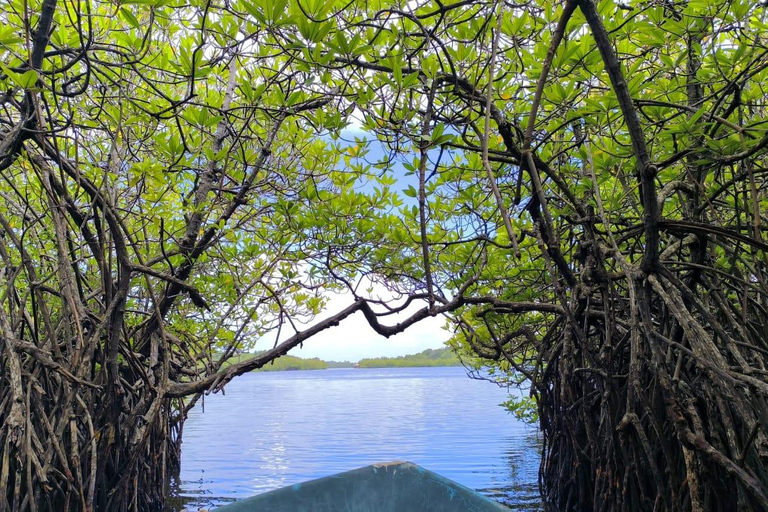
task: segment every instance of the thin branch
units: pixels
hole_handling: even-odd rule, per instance
[[[495,63],[498,49],[498,42],[501,35],[501,27],[504,13],[503,2],[497,14],[496,12],[497,22],[496,27],[493,34],[491,54],[489,66],[484,121],[484,130],[481,136],[482,142],[482,162],[484,167],[506,229],[507,235],[512,245],[515,256],[520,260],[521,256],[517,238],[512,226],[509,214],[505,205],[497,184],[489,159],[489,145],[490,131],[491,109],[493,102],[494,80]]]

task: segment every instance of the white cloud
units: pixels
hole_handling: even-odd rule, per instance
[[[355,361],[368,357],[391,357],[416,353],[429,348],[441,348],[450,336],[450,332],[444,329],[445,319],[441,316],[425,319],[407,329],[403,333],[387,338],[379,335],[370,327],[362,313],[358,312],[340,322],[339,326],[328,329],[304,342],[303,348],[297,347],[290,352],[291,355],[306,358],[318,357],[325,360],[345,361]],[[324,313],[318,316],[317,321],[336,313],[351,304],[354,299],[350,293],[331,295]],[[421,303],[415,303],[401,313],[384,317],[381,322],[387,325],[394,325],[425,305]],[[270,348],[274,343],[274,337],[259,340],[255,349],[262,350]],[[384,287],[376,285],[372,295],[376,297],[391,296]]]

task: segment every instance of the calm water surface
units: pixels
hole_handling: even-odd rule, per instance
[[[226,387],[226,394],[209,396],[195,407],[185,425],[181,473],[171,486],[171,510],[198,511],[273,489],[383,461],[408,460],[486,494],[518,510],[539,511],[537,489],[539,445],[535,429],[515,420],[499,404],[507,398],[507,391],[489,382],[470,379],[462,367],[438,368],[342,369],[311,371],[251,373],[236,379]]]

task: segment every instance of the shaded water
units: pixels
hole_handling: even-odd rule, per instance
[[[535,429],[515,420],[499,404],[507,398],[507,391],[488,382],[470,379],[462,367],[443,368],[335,369],[312,371],[251,373],[236,379],[226,387],[226,395],[209,396],[192,411],[185,426],[180,477],[171,486],[171,510],[195,511],[288,485],[382,461],[409,460],[503,502],[516,510],[539,511],[537,490],[539,447]]]

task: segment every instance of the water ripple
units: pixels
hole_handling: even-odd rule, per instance
[[[501,501],[515,510],[536,511],[541,509],[537,490],[539,455],[539,444],[535,430],[517,421],[497,405],[506,400],[506,391],[492,384],[468,378],[462,368],[395,368],[391,369],[344,369],[317,371],[253,373],[238,378],[227,386],[225,395],[210,396],[191,412],[184,431],[181,474],[171,483],[169,512],[196,511],[292,484],[386,460],[409,460]]]

